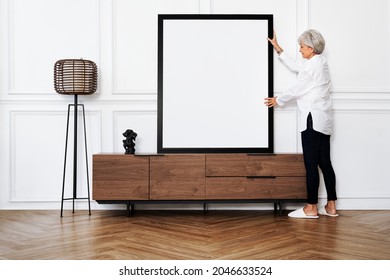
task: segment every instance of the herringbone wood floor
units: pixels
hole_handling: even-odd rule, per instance
[[[66,212],[61,219],[58,211],[36,211],[2,210],[0,214],[0,259],[38,259],[42,260],[55,259],[132,259],[136,260],[177,259],[199,259],[203,260],[218,259],[297,259],[353,259],[390,259],[390,211],[339,211],[340,218],[322,217],[317,220],[298,220],[276,215],[271,211],[211,211],[206,214],[202,212],[176,211],[138,211],[134,217],[127,218],[125,211],[93,211],[90,217],[86,211]]]

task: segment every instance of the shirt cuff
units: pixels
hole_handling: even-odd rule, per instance
[[[280,55],[278,55],[278,59],[280,60],[284,60],[286,56],[285,51],[282,51]]]
[[[281,98],[280,99],[278,95],[276,98],[276,101],[279,107],[280,106],[281,107],[285,105],[285,103]]]

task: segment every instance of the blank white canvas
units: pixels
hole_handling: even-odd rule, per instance
[[[266,40],[268,36],[268,21],[262,20],[198,20],[165,20],[163,36],[163,126],[162,148],[239,148],[268,147],[268,110],[263,103],[263,99],[268,96],[268,44]]]

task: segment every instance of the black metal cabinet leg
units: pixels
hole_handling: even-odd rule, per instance
[[[283,201],[279,201],[279,215],[282,216],[283,210]]]
[[[127,216],[128,217],[130,217],[130,213],[131,215],[130,210],[130,202],[128,202],[127,204],[126,202]]]
[[[208,205],[209,204],[205,203],[203,205],[203,213],[206,214],[207,214],[208,210]]]
[[[130,202],[129,202],[126,204],[127,208],[127,216],[130,217],[134,216],[134,210],[135,212],[134,204]]]

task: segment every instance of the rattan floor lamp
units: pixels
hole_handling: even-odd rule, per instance
[[[56,62],[54,66],[54,86],[57,93],[67,95],[74,95],[74,104],[68,104],[67,122],[64,163],[62,191],[61,210],[61,218],[63,215],[63,205],[65,200],[72,200],[73,202],[72,213],[74,213],[75,205],[75,200],[80,199],[88,199],[89,215],[91,215],[89,178],[88,165],[88,159],[85,116],[85,112],[84,105],[78,103],[78,95],[89,95],[95,93],[97,86],[97,67],[95,63],[89,60],[77,59],[64,59]],[[82,111],[84,136],[87,181],[88,197],[78,197],[77,192],[77,175],[78,167],[77,163],[78,151],[77,147],[78,139],[78,107],[81,107]],[[69,119],[72,106],[74,113],[74,127],[73,176],[73,195],[69,198],[64,198],[67,160],[68,139],[69,131]]]

